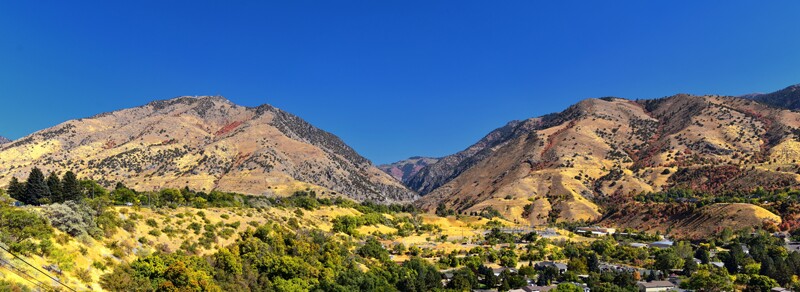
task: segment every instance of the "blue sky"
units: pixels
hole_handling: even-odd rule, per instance
[[[0,135],[17,138],[67,120],[183,95],[223,95],[238,104],[250,106],[268,103],[293,113],[340,137],[373,162],[384,163],[415,155],[443,156],[463,149],[493,129],[511,121],[559,111],[583,98],[609,96],[652,98],[681,93],[735,95],[776,90],[800,82],[800,24],[795,17],[800,5],[797,1],[300,1],[0,1]]]

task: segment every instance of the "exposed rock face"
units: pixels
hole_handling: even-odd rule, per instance
[[[3,144],[11,142],[12,141],[4,137],[0,136],[0,144]]]
[[[800,83],[769,94],[750,94],[742,97],[752,99],[768,105],[792,110],[796,110],[800,109]]]
[[[46,171],[74,171],[83,177],[91,177],[107,184],[121,181],[132,187],[142,190],[188,186],[195,189],[208,191],[214,189],[260,195],[288,195],[295,191],[310,188],[329,195],[344,195],[357,200],[370,200],[382,202],[411,201],[417,195],[377,168],[334,135],[319,129],[293,115],[268,105],[251,108],[239,106],[221,97],[180,97],[173,99],[153,102],[144,106],[101,114],[90,118],[68,121],[52,128],[43,130],[0,147],[0,185],[4,185],[13,176],[23,178],[34,165]]]
[[[438,158],[422,157],[413,157],[389,164],[379,165],[378,168],[405,184],[412,177],[421,169],[438,161]]]
[[[617,98],[587,99],[560,113],[523,121],[516,121],[494,131],[473,146],[422,169],[408,181],[408,186],[424,195],[416,204],[430,212],[440,205],[464,213],[475,214],[492,209],[521,224],[543,224],[549,221],[596,220],[608,207],[630,201],[631,196],[644,192],[654,192],[673,187],[686,187],[704,191],[747,190],[762,185],[773,188],[798,185],[797,162],[800,158],[800,113],[773,108],[744,98],[716,96],[694,96],[682,94],[654,100],[634,101]]]

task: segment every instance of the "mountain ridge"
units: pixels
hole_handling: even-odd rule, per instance
[[[315,189],[322,193],[337,195],[344,194],[354,199],[392,202],[413,200],[416,195],[377,168],[334,135],[319,129],[296,116],[269,105],[254,107],[239,106],[220,96],[181,97],[155,101],[142,106],[103,113],[87,118],[72,120],[37,132],[0,147],[0,183],[6,183],[12,176],[21,177],[34,165],[49,171],[73,170],[85,177],[101,177],[109,183],[122,181],[134,188],[151,189],[189,186],[196,189],[208,191],[214,189],[260,195],[285,195],[298,190]]]
[[[478,214],[493,210],[521,224],[541,225],[549,221],[595,221],[613,204],[629,202],[631,196],[644,192],[657,192],[676,187],[686,187],[710,191],[746,191],[760,184],[772,188],[797,186],[799,179],[795,157],[800,157],[800,114],[735,97],[713,95],[697,96],[686,94],[648,100],[631,100],[611,97],[584,100],[559,113],[521,121],[514,121],[490,133],[487,137],[503,137],[495,140],[485,138],[468,148],[478,151],[456,153],[420,170],[408,186],[424,196],[415,203],[427,211],[444,208],[467,214]],[[457,161],[439,176],[424,177],[436,166],[448,161]],[[726,172],[716,168],[703,169],[709,165],[734,165],[736,170]],[[714,180],[715,185],[695,182],[695,177]],[[730,173],[730,177],[714,178],[718,173]],[[421,187],[439,184],[431,190]],[[486,147],[485,140],[490,140],[492,147]],[[508,133],[504,135],[492,135],[496,132]]]

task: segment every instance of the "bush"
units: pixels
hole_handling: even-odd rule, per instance
[[[50,238],[53,234],[52,228],[48,225],[46,220],[35,213],[20,209],[8,207],[0,207],[0,242],[10,245],[16,243],[24,241],[28,239],[38,239],[42,240]]]
[[[153,219],[147,219],[146,221],[146,225],[147,225],[154,228],[158,228],[158,223]]]
[[[74,237],[85,235],[95,236],[101,233],[95,222],[96,215],[93,209],[87,207],[73,201],[68,201],[63,203],[44,206],[43,212],[50,221],[52,226]]]

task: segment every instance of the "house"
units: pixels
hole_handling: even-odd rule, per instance
[[[509,290],[509,292],[546,292],[557,288],[557,285],[541,286],[530,285],[532,286],[528,286],[517,289]]]
[[[549,261],[543,261],[545,262],[540,262],[535,264],[535,269],[540,270],[542,270],[548,267],[553,267],[561,273],[567,272],[568,268],[567,264]]]
[[[663,249],[671,247],[674,243],[672,241],[668,240],[660,240],[662,241],[653,242],[648,245],[651,247]]]
[[[724,263],[722,262],[710,262],[710,264],[715,266],[719,268],[724,268]]]
[[[617,230],[614,228],[606,228],[594,226],[592,227],[578,227],[576,233],[577,233],[588,236],[605,236],[614,234]]]
[[[793,242],[786,244],[785,247],[787,250],[787,252],[792,253],[790,252],[796,251],[800,252],[800,242]]]
[[[639,243],[633,242],[634,243],[630,243],[628,244],[632,247],[639,248],[645,248],[649,245],[643,243]]]
[[[529,286],[524,287],[517,289],[509,290],[509,292],[545,292],[556,289],[558,285],[541,286],[531,285]],[[590,292],[590,289],[586,284],[570,283],[580,288],[585,292]]]
[[[646,282],[640,281],[636,283],[640,292],[655,292],[670,291],[675,289],[676,287],[674,284],[668,281],[658,281]]]
[[[496,276],[500,276],[500,275],[502,272],[507,270],[508,271],[511,273],[517,273],[517,270],[513,268],[503,267],[499,268],[493,269],[493,274]]]
[[[770,290],[772,292],[791,292],[791,290],[785,288],[779,287],[775,287]]]

